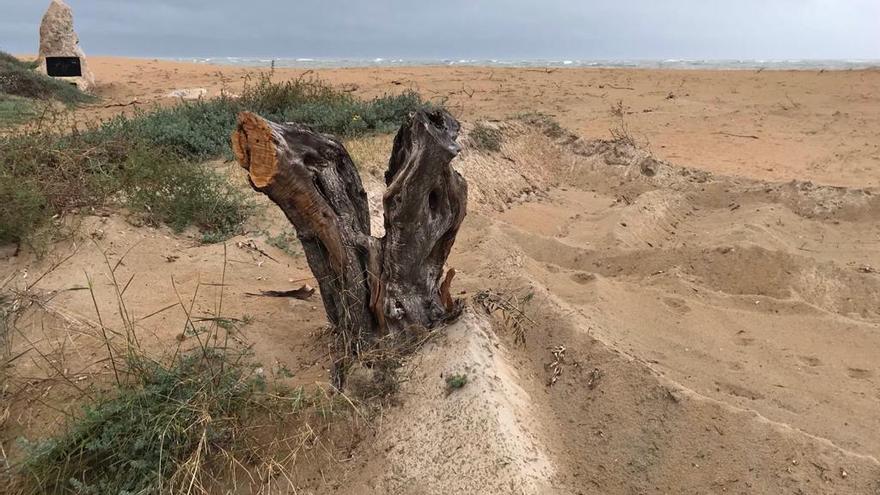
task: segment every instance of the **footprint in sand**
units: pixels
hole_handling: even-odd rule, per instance
[[[728,367],[731,371],[735,371],[737,372],[742,371],[746,368],[745,367],[742,363],[738,362],[730,362],[728,363]]]
[[[676,312],[682,314],[687,313],[691,311],[691,309],[683,299],[671,297],[666,297],[662,299],[663,303]]]
[[[873,373],[869,370],[858,368],[848,368],[847,373],[850,378],[866,380],[873,376]]]
[[[744,398],[751,400],[758,400],[763,399],[766,397],[759,392],[753,391],[747,388],[736,384],[725,382],[715,382],[716,386],[716,390],[732,396]]]
[[[572,280],[579,284],[583,285],[587,284],[596,280],[596,275],[591,273],[577,272],[571,275]]]
[[[822,363],[820,359],[816,357],[812,356],[798,356],[798,359],[804,364],[811,367],[816,367],[822,365]]]

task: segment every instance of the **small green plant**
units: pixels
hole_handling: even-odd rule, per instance
[[[446,376],[446,388],[448,394],[456,390],[463,388],[468,382],[468,375],[461,373],[457,373]]]
[[[494,152],[500,151],[503,139],[503,135],[500,129],[490,126],[483,122],[477,122],[469,134],[470,138],[475,148],[483,151]]]
[[[275,375],[282,378],[294,378],[294,373],[290,370],[288,366],[283,363],[278,362],[276,370]]]
[[[499,291],[483,290],[474,295],[473,299],[474,303],[483,309],[488,315],[493,317],[506,329],[512,332],[515,344],[525,345],[527,328],[534,328],[537,324],[526,314],[526,306],[533,300],[534,292],[529,290],[522,294],[516,292],[506,293]]]

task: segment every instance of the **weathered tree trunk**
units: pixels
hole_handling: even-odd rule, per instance
[[[466,213],[467,197],[467,185],[464,178],[449,165],[461,149],[456,141],[460,127],[459,123],[444,110],[432,113],[420,112],[409,122],[401,127],[396,137],[385,178],[387,187],[383,199],[385,230],[381,255],[380,300],[384,307],[375,311],[390,329],[410,325],[430,327],[447,318],[453,310],[449,288],[454,271],[449,270],[447,283],[441,283],[444,265]]]
[[[412,326],[431,328],[456,315],[457,310],[449,292],[454,269],[443,276],[444,265],[466,213],[467,184],[450,164],[460,149],[456,141],[460,125],[447,111],[422,111],[415,113],[400,129],[395,139],[386,179],[387,188],[384,198],[386,236],[380,239],[371,236],[367,197],[356,169],[344,146],[333,137],[317,133],[297,124],[276,124],[249,112],[242,113],[232,139],[233,148],[240,164],[248,171],[252,188],[265,194],[282,209],[296,229],[311,269],[317,279],[328,318],[343,341],[347,355],[358,355],[385,335],[405,332]]]

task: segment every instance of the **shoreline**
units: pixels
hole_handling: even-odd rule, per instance
[[[583,60],[571,59],[496,59],[416,58],[352,57],[281,57],[259,56],[139,56],[94,54],[87,56],[109,59],[156,61],[194,64],[221,67],[250,68],[255,69],[270,68],[274,61],[276,69],[369,69],[467,68],[488,69],[548,69],[557,70],[586,69],[704,71],[752,71],[796,72],[829,71],[880,71],[880,59],[796,59],[786,60],[734,59],[620,59],[589,59]],[[36,54],[16,54],[20,59],[36,58]]]

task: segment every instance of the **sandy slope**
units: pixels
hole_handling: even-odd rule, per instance
[[[373,493],[771,493],[875,493],[880,487],[880,426],[876,412],[880,399],[876,354],[880,328],[880,277],[868,268],[880,264],[880,200],[874,191],[832,189],[800,184],[774,184],[719,177],[666,165],[630,148],[580,140],[556,142],[517,125],[504,126],[509,139],[501,153],[491,156],[466,152],[459,165],[479,198],[493,197],[468,218],[452,260],[469,292],[489,287],[536,294],[528,307],[532,322],[523,348],[502,330],[502,345],[483,335],[481,323],[466,319],[467,329],[452,328],[450,338],[425,350],[411,381],[403,385],[406,405],[389,413],[374,445],[368,442],[359,458],[365,463],[348,477],[356,483],[367,481]],[[475,388],[445,397],[441,374],[465,369],[473,378]],[[549,388],[551,347],[566,346],[566,361],[559,382]],[[485,178],[486,171],[499,178],[499,187]],[[509,433],[497,439],[497,430],[508,427]],[[553,163],[556,167],[533,167],[533,163]],[[494,454],[501,452],[511,457],[501,462]],[[366,493],[360,484],[348,493]],[[475,409],[461,411],[461,401]],[[498,479],[512,483],[499,489]]]
[[[723,176],[704,171],[725,168],[712,162],[697,170],[663,162],[629,146],[573,136],[548,137],[543,128],[502,121],[503,151],[488,154],[475,151],[464,134],[464,151],[456,164],[470,183],[469,213],[449,263],[457,268],[456,287],[466,299],[485,288],[535,296],[527,307],[526,346],[515,345],[510,331],[475,308],[408,363],[399,406],[385,409],[354,453],[346,452],[289,493],[531,493],[544,494],[741,493],[876,494],[880,488],[880,361],[880,222],[880,191]],[[325,322],[317,301],[258,300],[245,294],[262,289],[284,289],[309,276],[304,260],[267,245],[262,229],[273,234],[286,226],[280,211],[268,207],[250,226],[253,233],[223,245],[200,246],[195,238],[130,225],[119,213],[86,218],[73,238],[59,244],[49,258],[7,257],[0,262],[0,277],[21,288],[71,251],[77,252],[34,286],[52,300],[27,312],[12,340],[12,354],[34,343],[73,381],[107,383],[112,376],[95,335],[95,314],[89,292],[75,289],[92,276],[104,321],[118,320],[114,291],[100,248],[108,252],[112,264],[124,256],[117,278],[135,277],[126,294],[130,311],[142,317],[177,301],[175,285],[185,300],[195,295],[195,313],[206,316],[218,313],[220,277],[224,277],[223,315],[254,320],[239,334],[271,374],[282,365],[294,372],[294,384],[326,380],[327,346],[318,335]],[[10,369],[16,393],[0,439],[5,451],[15,453],[15,436],[50,431],[63,417],[59,410],[75,407],[63,380],[38,357],[28,356]],[[159,352],[176,344],[186,318],[178,306],[139,323],[145,344]],[[810,174],[779,127],[769,134],[787,143],[786,173]],[[470,384],[447,396],[443,377],[450,372],[467,372]],[[567,348],[559,380],[550,387],[552,348]],[[376,176],[367,172],[367,188],[375,204],[382,188]],[[750,147],[718,156],[753,161]],[[274,260],[239,244],[251,239]],[[878,177],[870,169],[858,175],[869,184]],[[874,77],[873,73],[830,75],[842,78]],[[757,166],[739,174],[767,176]],[[813,176],[812,180],[835,175],[830,169]]]

